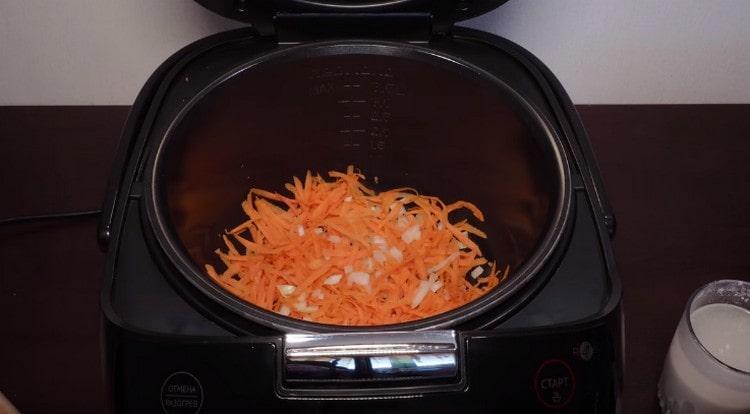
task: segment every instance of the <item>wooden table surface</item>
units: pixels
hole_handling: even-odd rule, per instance
[[[750,235],[750,105],[683,106],[586,106],[578,108],[590,135],[618,221],[615,249],[625,294],[627,360],[624,403],[625,413],[656,413],[655,388],[669,342],[689,293],[707,281],[728,277],[748,280]],[[104,259],[95,242],[96,218],[0,226],[0,389],[23,413],[96,413],[105,410],[99,347],[100,322],[98,303]],[[99,208],[120,130],[127,116],[127,107],[0,107],[0,175],[5,192],[0,203],[0,217]]]

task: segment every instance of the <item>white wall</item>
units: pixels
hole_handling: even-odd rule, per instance
[[[750,103],[750,0],[513,0],[498,9],[465,24],[510,38],[533,52],[554,71],[577,103]],[[209,34],[238,26],[205,10],[191,0],[0,0],[0,105],[21,105],[130,104],[143,83],[157,65],[182,46]]]

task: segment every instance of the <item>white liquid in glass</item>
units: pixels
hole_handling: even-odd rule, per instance
[[[692,312],[691,317],[692,326],[697,338],[709,352],[719,360],[730,366],[743,371],[750,372],[750,311],[731,304],[716,303],[703,306]]]
[[[684,320],[679,326],[668,353],[659,387],[659,396],[663,413],[676,414],[686,413],[723,414],[729,413],[744,414],[750,413],[750,384],[747,375],[734,372],[712,360],[698,345],[689,334]],[[691,313],[690,318],[696,336],[710,353],[726,364],[744,371],[748,371],[750,360],[750,312],[740,307],[729,304],[718,303],[702,306]]]

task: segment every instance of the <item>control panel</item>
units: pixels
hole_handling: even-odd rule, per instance
[[[469,333],[439,331],[408,335],[401,333],[389,338],[375,335],[366,347],[352,343],[349,335],[334,335],[333,339],[321,342],[317,336],[289,335],[286,346],[282,338],[220,338],[187,342],[174,341],[164,342],[151,338],[123,337],[121,345],[109,358],[109,371],[115,373],[113,403],[118,412],[149,412],[180,413],[229,412],[248,409],[254,412],[295,413],[405,412],[456,413],[614,413],[618,396],[616,388],[618,374],[613,351],[613,338],[602,325],[576,332],[503,333],[492,331]],[[364,378],[339,378],[336,366],[312,363],[316,361],[326,362],[329,358],[353,359],[356,374],[360,358],[373,371]],[[398,382],[383,384],[373,361],[381,361],[386,355],[390,364],[408,357],[410,364],[387,374]],[[437,354],[453,356],[452,371],[428,364]],[[460,382],[442,383],[441,377],[459,375]],[[391,388],[392,393],[372,392],[376,382],[378,387]],[[336,381],[343,381],[340,388],[349,392],[327,392],[337,387]],[[325,377],[320,377],[320,367],[326,367]],[[366,382],[352,389],[358,380]],[[317,393],[316,386],[328,391]]]

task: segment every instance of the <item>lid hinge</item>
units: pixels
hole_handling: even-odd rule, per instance
[[[401,41],[418,42],[428,42],[433,31],[432,14],[424,13],[278,13],[274,19],[274,29],[279,42],[295,43],[314,40],[349,38],[367,38],[390,39]]]

